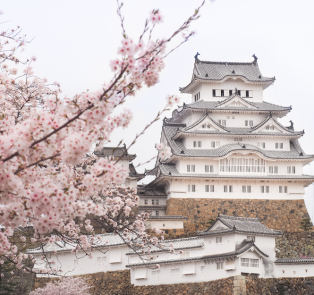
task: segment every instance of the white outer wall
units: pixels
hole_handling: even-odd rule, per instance
[[[286,277],[313,277],[314,273],[314,264],[301,264],[281,265],[277,265],[279,264],[275,265],[275,275],[277,278]]]
[[[178,180],[173,180],[170,185],[168,198],[210,198],[233,199],[270,199],[274,200],[289,199],[293,200],[296,199],[303,199],[304,189],[302,182],[274,181],[263,182],[259,180],[244,181],[230,180],[218,180],[180,179]],[[251,186],[251,193],[242,193],[242,187],[243,185]],[[224,192],[224,185],[232,185],[233,189],[233,193]],[[214,185],[214,192],[205,192],[205,185]],[[279,186],[288,186],[288,193],[279,193]],[[196,192],[188,192],[188,185],[196,185]],[[261,193],[261,186],[269,186],[269,193]]]
[[[155,220],[146,222],[145,223],[146,228],[151,228],[156,227],[159,229],[183,229],[184,227],[183,220]]]
[[[91,273],[113,271],[124,270],[128,262],[127,256],[125,255],[130,249],[126,246],[121,246],[119,247],[110,247],[109,251],[105,252],[109,249],[104,248],[102,252],[106,253],[104,254],[97,250],[93,250],[93,258],[91,259],[82,252],[77,252],[77,257],[84,257],[78,259],[76,258],[75,254],[68,251],[66,252],[60,252],[55,255],[47,256],[52,258],[50,259],[56,262],[54,266],[58,268],[61,267],[63,275],[68,276],[87,274]],[[121,254],[121,263],[109,263],[110,255],[114,255],[119,253]],[[41,259],[40,260],[41,255],[34,255],[38,262],[35,264],[35,268],[44,268],[44,266]],[[106,257],[106,262],[97,263],[97,257]],[[77,259],[78,264],[76,266],[73,261]],[[44,275],[36,274],[39,276],[46,276]]]

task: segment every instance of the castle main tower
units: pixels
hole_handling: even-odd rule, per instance
[[[200,61],[196,56],[191,82],[187,86],[180,88],[180,92],[191,94],[191,102],[180,107],[173,112],[172,117],[164,119],[160,141],[171,148],[172,155],[164,161],[157,159],[156,166],[146,174],[155,176],[154,180],[146,186],[147,189],[164,190],[167,196],[167,206],[160,209],[158,215],[182,215],[188,218],[184,228],[193,231],[203,229],[206,225],[206,220],[217,217],[218,213],[240,216],[257,217],[270,227],[287,231],[299,231],[300,221],[308,215],[304,203],[304,188],[314,181],[314,176],[303,175],[303,166],[311,162],[314,156],[305,153],[297,140],[304,135],[304,131],[294,130],[293,123],[289,126],[283,126],[278,120],[291,111],[291,107],[280,106],[264,101],[262,92],[275,82],[275,78],[263,77],[254,54],[254,61],[249,63]],[[141,195],[142,200],[145,201],[145,195]],[[152,215],[157,215],[153,210]]]

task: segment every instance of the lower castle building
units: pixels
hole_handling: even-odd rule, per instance
[[[80,250],[75,255],[71,252],[76,246],[59,242],[47,244],[42,248],[28,250],[28,254],[32,254],[37,260],[35,268],[38,272],[37,276],[48,276],[44,274],[39,271],[47,266],[40,258],[43,254],[43,248],[50,260],[55,261],[54,267],[61,271],[61,275],[68,276],[131,269],[131,283],[135,285],[148,285],[171,284],[190,283],[211,281],[239,275],[252,276],[260,278],[295,277],[303,277],[314,276],[314,258],[276,258],[276,251],[275,238],[283,235],[281,231],[267,228],[257,218],[248,218],[220,215],[208,229],[200,232],[194,237],[164,241],[164,247],[154,247],[150,254],[138,255],[125,244],[119,236],[112,234],[105,234],[97,235],[96,246],[91,259]],[[174,249],[174,253],[170,253],[170,249]]]

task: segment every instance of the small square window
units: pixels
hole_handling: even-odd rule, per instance
[[[222,237],[216,237],[216,243],[222,243]]]
[[[211,147],[214,148],[215,148],[215,142],[211,142]]]
[[[217,265],[217,269],[223,269],[223,262],[217,262],[216,265]]]

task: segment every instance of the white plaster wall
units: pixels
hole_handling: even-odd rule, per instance
[[[299,182],[277,181],[268,181],[266,182],[258,180],[236,181],[238,180],[210,180],[184,179],[179,180],[173,180],[170,185],[168,198],[211,198],[234,199],[272,199],[276,200],[287,199],[303,199],[304,189],[303,184]],[[224,193],[224,185],[232,185],[233,189],[233,193]],[[251,186],[251,193],[242,193],[242,185]],[[205,185],[214,185],[214,192],[205,192]],[[288,193],[279,193],[279,186],[288,186]],[[260,186],[269,186],[269,193],[261,193]],[[188,185],[196,185],[196,192],[188,192]]]
[[[179,165],[176,164],[177,171],[183,174],[209,174],[210,178],[210,174],[229,175],[237,175],[241,174],[250,176],[251,175],[303,175],[303,163],[295,161],[272,161],[266,160],[265,167],[265,173],[260,173],[254,172],[250,173],[244,172],[220,172],[220,160],[212,158],[196,159],[192,159],[186,158],[176,162],[181,164]],[[260,157],[254,154],[243,155],[238,153],[234,153],[225,159],[235,158],[244,159],[261,159]],[[278,166],[278,173],[276,174],[269,173],[269,166]],[[205,165],[214,165],[214,173],[209,172],[205,172]],[[187,172],[187,165],[195,165],[195,172]],[[288,174],[287,167],[295,167],[296,171],[295,174]]]
[[[226,89],[235,90],[236,87],[239,90],[253,90],[253,98],[244,98],[250,101],[258,102],[262,102],[263,100],[263,90],[262,85],[246,83],[239,79],[233,80],[234,79],[229,79],[222,83],[204,83],[200,84],[196,87],[193,90],[191,101],[194,102],[194,94],[195,94],[200,91],[202,100],[211,101],[220,101],[226,98],[220,97],[213,97],[212,92],[213,89]]]
[[[283,151],[290,151],[290,143],[289,139],[285,138],[276,138],[254,137],[243,137],[239,136],[231,137],[225,137],[209,135],[195,135],[191,136],[186,136],[183,140],[184,146],[188,149],[216,149],[220,147],[218,146],[214,148],[211,147],[211,142],[219,142],[221,146],[232,144],[236,144],[240,141],[234,139],[241,138],[240,144],[247,144],[252,145],[257,147],[259,143],[265,143],[265,147],[264,150]],[[202,141],[201,147],[194,147],[193,144],[194,141]],[[276,143],[283,143],[283,149],[276,149]]]
[[[166,198],[149,198],[141,197],[139,202],[139,206],[140,205],[144,206],[145,205],[145,201],[146,199],[148,203],[147,206],[156,205],[156,200],[160,201],[159,202],[159,205],[166,205]],[[155,204],[152,204],[152,202],[153,200]]]
[[[235,234],[230,234],[228,235],[207,236],[204,237],[204,246],[206,255],[212,255],[230,252],[235,251]],[[222,237],[222,242],[217,244],[216,239],[217,237]],[[245,238],[247,237],[243,237],[243,239]]]
[[[183,271],[184,263],[178,263],[170,265],[168,264],[164,264],[160,265],[160,273],[154,276],[153,273],[154,270],[146,268],[147,272],[147,279],[136,280],[134,277],[135,270],[131,268],[131,284],[138,285],[149,285],[172,284],[187,283],[202,282],[211,281],[236,275],[239,273],[236,271],[227,271],[223,269],[217,269],[216,263],[205,264],[203,261],[198,261],[194,262],[190,262],[190,264],[195,264],[195,269],[196,273],[188,275],[183,275]],[[179,272],[175,274],[171,273],[171,269],[175,269],[178,268]]]
[[[105,248],[100,251],[96,250],[93,251],[93,258],[91,259],[82,252],[78,252],[76,255],[70,252],[60,252],[55,255],[50,255],[48,254],[55,263],[54,266],[57,268],[61,267],[62,271],[62,275],[66,276],[70,276],[101,272],[113,271],[124,270],[127,264],[128,260],[126,254],[130,249],[126,246]],[[110,259],[110,255],[114,255],[117,254],[121,254],[121,263],[109,263]],[[45,267],[41,259],[40,260],[41,255],[34,255],[37,261],[34,268],[45,268]],[[102,262],[98,262],[99,256],[101,259]],[[46,276],[38,274],[37,276]],[[75,260],[77,260],[77,264],[75,264]],[[107,257],[104,260],[103,257]]]
[[[277,278],[286,277],[309,277],[313,276],[314,272],[314,264],[298,264],[284,265],[280,265],[276,264],[275,267],[275,274]]]
[[[159,229],[183,229],[184,227],[183,220],[154,220],[146,222],[145,223],[146,228],[151,228],[156,227]]]

